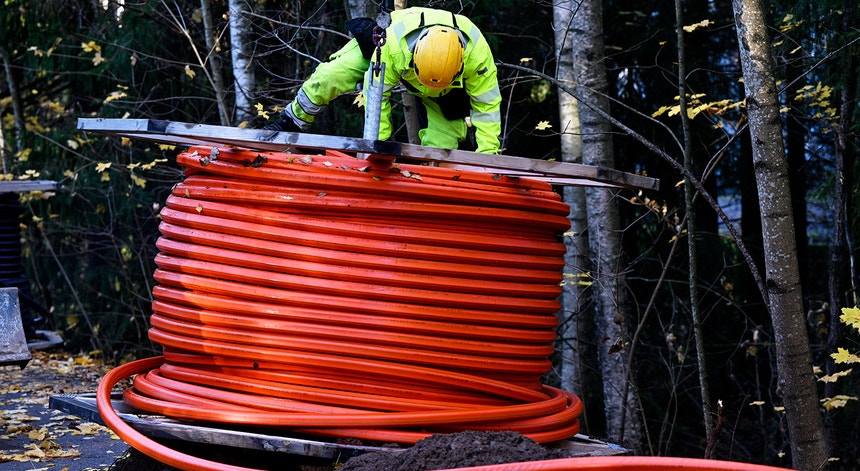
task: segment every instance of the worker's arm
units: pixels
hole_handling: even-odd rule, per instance
[[[467,93],[470,97],[472,110],[471,117],[471,122],[475,129],[477,152],[493,154],[498,154],[500,145],[499,137],[501,133],[501,115],[500,111],[501,97],[497,77],[497,71],[491,51],[486,41],[482,37],[477,42],[466,63],[464,73],[464,80]]]

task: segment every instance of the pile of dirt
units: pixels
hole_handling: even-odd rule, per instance
[[[467,431],[449,434],[438,434],[419,441],[413,446],[405,450],[397,452],[375,452],[365,454],[349,459],[338,471],[377,471],[381,470],[400,471],[415,471],[436,470],[507,463],[544,460],[568,457],[564,451],[548,449],[536,442],[516,432],[488,432]]]

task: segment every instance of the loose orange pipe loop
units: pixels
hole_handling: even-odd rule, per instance
[[[560,392],[553,391],[554,395],[542,401],[498,407],[478,407],[469,409],[397,412],[376,412],[362,409],[339,412],[334,407],[320,406],[313,410],[297,412],[293,401],[279,401],[269,398],[253,399],[251,395],[222,390],[214,387],[192,386],[175,383],[175,389],[165,387],[165,382],[152,381],[159,374],[151,372],[137,379],[135,388],[126,390],[124,400],[136,409],[182,419],[276,427],[330,427],[337,428],[341,426],[395,428],[406,427],[421,428],[437,426],[454,426],[458,424],[494,424],[505,430],[506,424],[535,417],[557,417],[568,423],[571,415],[577,415],[581,410],[579,403],[572,404],[568,396]],[[211,403],[213,399],[228,406],[213,410]],[[555,426],[558,420],[549,420],[548,426]],[[573,407],[572,411],[560,415],[567,407]],[[242,407],[235,404],[244,402],[250,407]]]
[[[409,444],[433,434],[468,430],[515,430],[540,442],[560,441],[577,433],[582,405],[577,396],[540,384],[541,376],[550,370],[564,250],[557,233],[569,227],[567,207],[549,185],[535,181],[446,169],[403,165],[380,169],[341,153],[307,156],[196,147],[178,157],[189,176],[171,192],[162,213],[150,337],[165,348],[164,357],[140,361],[112,370],[100,384],[97,403],[106,423],[134,447],[174,467],[191,470],[240,469],[185,456],[146,440],[123,423],[110,406],[109,391],[122,378],[137,375],[122,400],[138,410],[185,420],[279,428],[316,435]]]
[[[121,437],[126,443],[145,454],[163,463],[185,471],[263,471],[234,466],[212,461],[181,453],[148,438],[123,421],[111,404],[111,393],[116,384],[122,380],[139,373],[143,373],[156,368],[163,363],[164,357],[154,357],[125,364],[109,371],[98,384],[96,401],[98,409],[104,423]]]
[[[611,456],[609,457],[591,457],[573,458],[479,466],[447,469],[447,471],[575,471],[603,470],[659,471],[786,471],[782,468],[739,462],[685,458],[663,457],[627,456]]]

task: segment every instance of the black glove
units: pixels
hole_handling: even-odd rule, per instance
[[[363,18],[355,18],[350,20],[345,23],[345,28],[354,36],[357,41],[364,59],[371,60],[375,47],[373,39],[373,34],[374,28],[378,25],[374,19],[361,17]]]
[[[301,130],[290,117],[283,117],[277,121],[270,123],[266,125],[262,128],[263,130],[285,132],[301,132]]]

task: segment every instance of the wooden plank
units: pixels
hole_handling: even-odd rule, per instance
[[[162,416],[141,414],[124,404],[120,393],[114,393],[111,398],[112,405],[120,417],[137,431],[151,438],[160,438],[289,454],[343,460],[350,457],[369,452],[396,452],[406,448],[351,445],[342,443],[321,441],[272,433],[268,434],[245,430],[222,428],[215,426],[181,422]],[[88,421],[104,425],[97,408],[95,393],[85,394],[65,394],[50,396],[48,407],[74,415]],[[562,448],[572,457],[622,455],[631,452],[621,447],[578,434],[574,437],[547,445],[554,448]]]
[[[44,180],[11,180],[7,181],[0,181],[0,193],[14,192],[47,191],[56,190],[58,187],[58,183],[54,181]]]
[[[122,419],[141,434],[152,438],[169,439],[211,445],[225,446],[296,455],[335,459],[342,459],[373,451],[392,451],[396,448],[363,446],[313,440],[304,438],[206,426],[177,421],[163,416],[140,415],[123,403],[120,393],[115,393],[111,399],[112,405]],[[50,396],[49,407],[74,415],[88,421],[104,425],[97,408],[95,393],[87,394],[61,395]]]
[[[241,147],[253,150],[282,152],[296,149],[337,150],[345,152],[370,154],[372,158],[387,160],[398,158],[468,166],[494,173],[544,179],[553,183],[586,186],[607,186],[654,190],[659,188],[659,180],[609,168],[562,162],[540,160],[506,155],[493,155],[457,150],[450,150],[397,142],[304,133],[284,132],[144,119],[78,118],[78,129],[88,131],[165,143],[188,145],[221,145]]]

